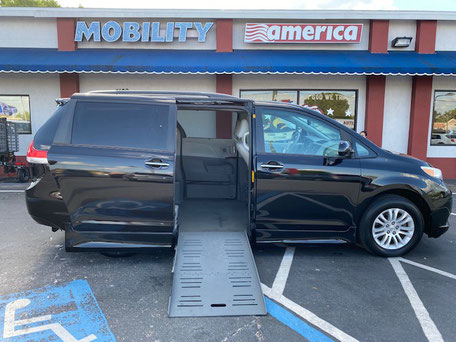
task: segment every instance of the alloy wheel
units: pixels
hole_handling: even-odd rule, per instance
[[[390,250],[394,250],[399,249],[407,245],[413,237],[415,230],[415,224],[413,218],[406,210],[398,208],[390,208],[381,212],[375,219],[372,226],[372,235],[376,244],[382,248]]]

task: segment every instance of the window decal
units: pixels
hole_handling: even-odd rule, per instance
[[[28,95],[0,95],[0,117],[5,118],[9,121],[15,123],[17,132],[20,134],[31,134],[31,125],[30,104],[30,100]]]

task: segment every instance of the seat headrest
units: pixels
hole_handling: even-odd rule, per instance
[[[247,120],[245,119],[241,119],[243,120],[237,121],[236,127],[234,132],[234,136],[236,139],[240,139],[243,138],[244,134],[249,131],[249,125]]]

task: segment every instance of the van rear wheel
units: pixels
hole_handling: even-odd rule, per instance
[[[419,242],[423,234],[424,226],[424,222],[422,214],[414,203],[403,197],[395,195],[386,195],[379,198],[369,206],[362,218],[360,224],[360,242],[371,253],[387,257],[395,257],[404,255],[414,248]]]

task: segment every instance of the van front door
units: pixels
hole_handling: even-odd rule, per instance
[[[62,141],[55,141],[48,154],[51,171],[60,189],[60,194],[68,209],[72,223],[66,229],[66,249],[101,248],[145,247],[171,245],[175,228],[174,221],[174,170],[175,152],[176,106],[172,103],[148,100],[129,102],[118,100],[80,100],[76,102],[73,119],[58,128],[70,132]]]
[[[255,158],[256,168],[256,207],[255,216],[257,241],[272,241],[322,239],[337,239],[341,238],[352,239],[355,224],[354,215],[360,187],[360,167],[358,159],[346,158],[338,158],[338,148],[345,132],[329,122],[303,111],[296,111],[272,107],[256,107],[256,154]]]

